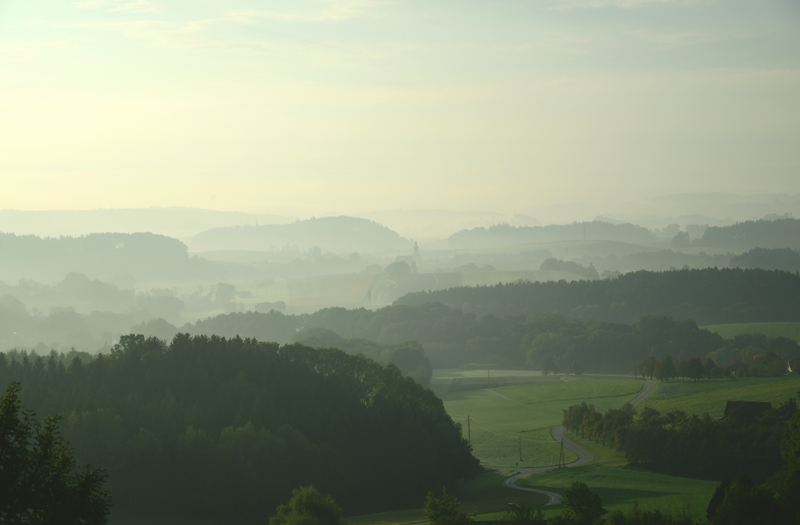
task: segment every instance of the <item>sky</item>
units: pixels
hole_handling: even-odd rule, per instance
[[[800,193],[800,3],[795,0],[321,0],[262,1],[236,0],[0,0],[0,209],[76,209],[178,206],[277,214],[349,213],[397,209],[472,209],[508,212],[588,202],[608,205],[657,196],[693,192]]]

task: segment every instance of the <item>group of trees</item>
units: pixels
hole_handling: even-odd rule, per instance
[[[800,276],[794,273],[751,269],[704,269],[658,272],[638,271],[625,274],[615,279],[567,282],[525,282],[483,287],[459,287],[445,290],[408,294],[394,303],[412,306],[430,302],[439,302],[448,306],[481,315],[522,315],[531,316],[541,313],[552,312],[576,319],[589,319],[613,322],[631,323],[646,315],[665,315],[680,319],[690,318],[702,325],[730,323],[771,321],[795,321],[800,315]]]
[[[758,419],[749,411],[738,411],[719,421],[712,420],[707,416],[688,415],[679,410],[664,414],[647,407],[634,421],[632,408],[628,407],[601,415],[589,404],[574,405],[565,410],[563,424],[567,429],[593,439],[604,438],[624,453],[631,465],[678,475],[723,479],[710,501],[706,515],[708,525],[750,525],[754,523],[800,523],[800,500],[796,497],[800,492],[800,415],[793,398]],[[628,513],[617,510],[606,515],[598,495],[590,493],[587,486],[573,484],[565,493],[563,504],[567,511],[551,520],[554,524],[571,525],[586,524],[627,525],[688,525],[701,523],[685,511],[675,517],[658,511],[643,511],[636,506]],[[762,480],[764,484],[755,484],[752,479]]]
[[[601,277],[594,266],[590,264],[587,268],[573,261],[564,261],[553,258],[549,258],[542,263],[539,269],[565,272],[574,274],[588,280],[598,279]]]
[[[334,496],[350,514],[412,504],[432,488],[474,475],[480,469],[457,425],[448,417],[439,399],[391,365],[384,367],[362,356],[350,356],[339,350],[316,350],[308,347],[182,334],[168,344],[154,338],[126,335],[108,356],[101,355],[86,364],[75,358],[67,367],[53,354],[48,359],[24,355],[20,361],[0,354],[0,383],[22,382],[20,400],[41,415],[64,414],[62,432],[73,445],[76,459],[106,468],[117,508],[126,513],[217,517],[242,523],[260,521],[264,507],[275,508],[296,486],[311,483]]]
[[[791,400],[773,409],[760,418],[745,410],[739,410],[721,420],[713,420],[706,414],[702,416],[688,415],[682,411],[674,411],[663,414],[649,407],[644,410],[635,421],[616,431],[615,436],[616,448],[624,453],[629,463],[666,473],[693,476],[704,476],[718,479],[737,476],[745,472],[754,478],[765,479],[776,472],[781,464],[780,443],[789,421],[795,412],[795,401]]]
[[[610,409],[604,414],[597,412],[594,407],[585,403],[568,407],[563,413],[563,424],[566,429],[587,438],[607,444],[623,452],[630,464],[672,474],[710,477],[719,479],[726,476],[733,477],[744,472],[762,480],[778,471],[781,464],[779,444],[796,407],[793,399],[766,413],[762,419],[758,419],[749,412],[739,411],[717,422],[708,416],[687,415],[684,411],[675,411],[664,414],[648,407],[634,420],[635,411],[627,404],[621,409]]]
[[[642,377],[657,378],[663,382],[677,377],[695,380],[704,379],[754,377],[775,377],[785,375],[787,371],[787,359],[781,357],[773,351],[747,346],[743,348],[735,348],[732,353],[740,355],[743,359],[734,358],[730,360],[729,364],[723,367],[718,366],[712,357],[717,352],[713,352],[703,360],[698,357],[691,357],[676,364],[669,354],[659,361],[653,356],[649,356],[637,365],[637,371]],[[778,339],[775,346],[783,345],[783,340]],[[765,346],[769,346],[771,341],[765,340]]]
[[[614,447],[618,429],[624,428],[633,423],[634,413],[633,407],[627,403],[620,409],[608,409],[604,415],[596,411],[595,407],[582,402],[578,405],[572,405],[563,411],[562,425],[568,430],[587,438],[597,441],[601,440],[604,446],[608,440],[609,445]]]

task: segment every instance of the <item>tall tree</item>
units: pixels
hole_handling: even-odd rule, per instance
[[[696,381],[704,376],[704,368],[702,363],[699,357],[693,357],[688,359],[685,366],[685,371],[686,377]]]

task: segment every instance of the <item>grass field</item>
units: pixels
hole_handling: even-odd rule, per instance
[[[726,402],[730,400],[745,401],[763,401],[770,402],[775,406],[791,397],[797,397],[800,389],[800,375],[791,375],[774,378],[745,378],[737,380],[703,380],[699,381],[683,380],[675,380],[665,383],[658,383],[658,388],[636,407],[640,410],[647,405],[664,413],[673,410],[682,410],[688,413],[702,414],[707,412],[716,419],[723,415]]]
[[[535,383],[502,388],[439,394],[452,418],[461,423],[464,437],[470,435],[474,453],[483,465],[502,467],[555,465],[558,461],[560,446],[550,436],[548,428],[560,424],[564,409],[571,405],[586,401],[595,405],[598,410],[604,411],[610,408],[618,408],[631,399],[641,390],[643,384],[633,379],[609,378],[601,376],[585,376],[579,379],[573,376],[561,381]],[[578,459],[571,451],[565,451],[567,463]],[[442,375],[437,370],[434,374],[434,380],[443,380]],[[444,371],[451,379],[454,371]],[[463,372],[468,377],[478,372]],[[467,415],[471,421],[468,430]],[[501,371],[493,371],[498,377]],[[516,374],[520,371],[509,371]]]
[[[570,380],[554,383],[542,383],[498,388],[494,391],[522,404],[530,404],[579,399],[592,400],[604,398],[614,398],[622,396],[635,396],[642,388],[642,384],[638,380],[613,378],[597,380],[588,376],[584,379]]]
[[[800,322],[769,322],[767,323],[747,323],[731,324],[711,325],[700,327],[716,333],[726,339],[730,339],[742,334],[763,334],[772,337],[785,337],[800,342]]]
[[[665,513],[678,514],[685,505],[689,504],[689,510],[696,517],[705,517],[705,511],[718,482],[665,475],[637,469],[629,468],[622,454],[606,446],[569,434],[570,439],[593,455],[595,459],[592,463],[579,467],[563,469],[556,469],[532,475],[522,480],[519,484],[528,487],[561,492],[574,481],[579,480],[584,482],[593,490],[599,493],[606,508],[610,510],[619,509],[627,511],[637,502],[641,509],[658,509]],[[545,517],[549,517],[561,511],[561,506],[546,507]]]

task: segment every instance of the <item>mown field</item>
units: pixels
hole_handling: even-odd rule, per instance
[[[638,405],[638,409],[648,406],[660,411],[682,410],[688,413],[701,414],[708,412],[714,419],[723,416],[727,401],[767,401],[775,406],[791,397],[797,398],[800,387],[800,374],[774,378],[744,378],[736,380],[674,380],[664,383],[658,383],[655,391]]]
[[[530,384],[491,389],[449,393],[439,393],[449,414],[461,424],[464,437],[470,434],[473,452],[483,465],[499,467],[528,467],[554,465],[558,463],[560,447],[550,436],[549,428],[561,423],[564,409],[569,405],[587,401],[603,411],[609,408],[618,408],[635,396],[643,387],[641,383],[631,378],[612,378],[600,376],[585,376],[581,378],[569,376],[556,381],[549,380]],[[568,464],[578,458],[571,452],[565,449],[565,458]],[[433,382],[443,388],[441,375],[436,370]],[[492,371],[493,374],[515,374],[519,371]],[[463,374],[475,376],[479,371],[471,371]],[[468,430],[467,415],[471,421]],[[454,371],[446,371],[451,377]]]
[[[800,342],[800,322],[770,322],[766,323],[745,323],[731,324],[711,325],[703,326],[702,328],[716,333],[726,339],[732,339],[738,335],[747,334],[763,334],[770,337],[783,337]]]

